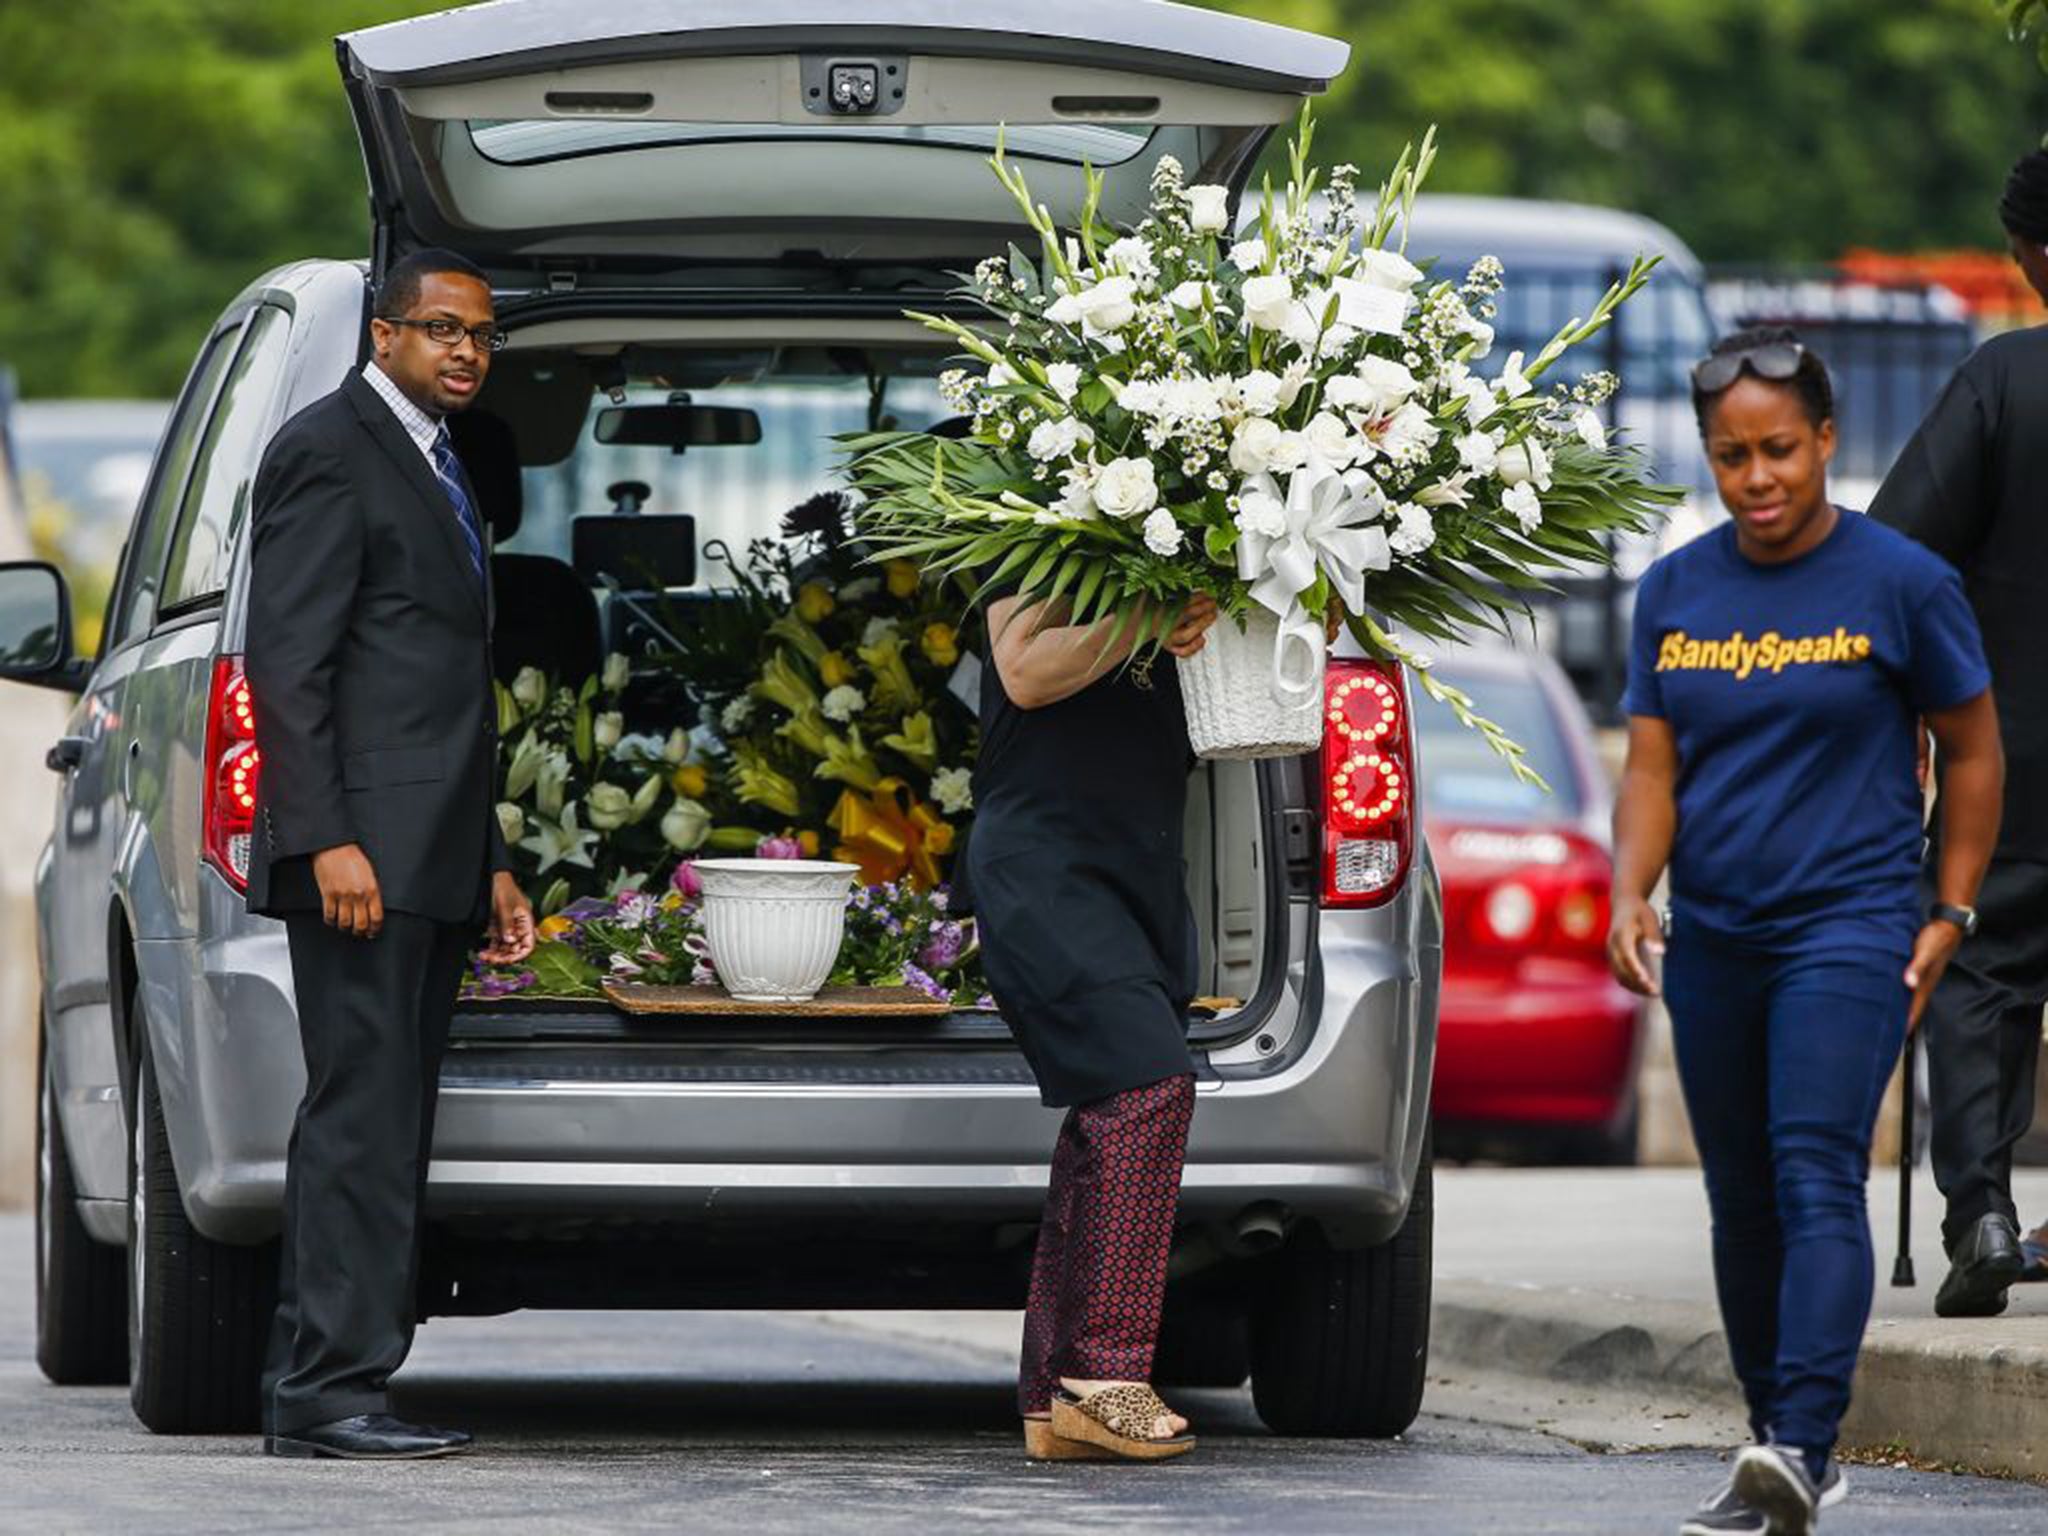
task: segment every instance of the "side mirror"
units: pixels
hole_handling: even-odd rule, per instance
[[[83,685],[82,669],[71,655],[69,592],[61,574],[54,566],[38,561],[0,563],[0,678],[75,691]]]

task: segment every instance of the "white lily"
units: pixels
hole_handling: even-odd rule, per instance
[[[564,809],[559,821],[543,819],[533,823],[533,832],[518,845],[538,857],[537,874],[544,874],[557,864],[569,864],[587,868],[595,867],[590,850],[599,838],[597,832],[577,827],[576,807],[572,804]]]

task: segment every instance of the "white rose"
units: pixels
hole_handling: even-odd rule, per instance
[[[1056,362],[1046,366],[1045,371],[1049,385],[1062,401],[1071,401],[1078,389],[1081,377],[1081,367],[1071,362]]]
[[[850,685],[842,684],[831,689],[823,697],[820,707],[824,715],[835,722],[844,723],[851,721],[865,708],[866,700],[860,690]]]
[[[511,801],[498,802],[495,808],[501,832],[506,843],[516,845],[525,837],[525,820],[522,808]]]
[[[618,745],[623,733],[623,715],[614,710],[598,714],[593,721],[593,741],[599,751],[608,753]]]
[[[661,820],[660,831],[668,845],[680,852],[690,852],[700,847],[708,836],[712,820],[710,812],[698,801],[678,796]]]
[[[1228,259],[1232,265],[1247,273],[1256,273],[1262,270],[1268,261],[1267,250],[1263,240],[1254,238],[1232,244],[1228,252]]]
[[[1279,275],[1250,277],[1245,283],[1242,292],[1246,324],[1260,329],[1278,331],[1287,324],[1293,308],[1294,296],[1292,284],[1287,277]]]
[[[1271,470],[1285,434],[1277,423],[1268,418],[1254,416],[1241,421],[1233,437],[1229,452],[1229,464],[1241,474],[1250,475]]]
[[[1281,407],[1281,379],[1271,372],[1261,369],[1251,371],[1236,381],[1235,392],[1244,413],[1255,416],[1268,416]]]
[[[1184,542],[1184,531],[1168,509],[1161,507],[1151,512],[1143,524],[1143,538],[1148,549],[1159,556],[1172,556],[1179,552]]]
[[[1104,279],[1077,296],[1078,316],[1085,330],[1092,334],[1113,332],[1130,323],[1136,314],[1135,282],[1131,277],[1116,275]]]
[[[1208,283],[1191,279],[1177,286],[1166,295],[1168,303],[1179,310],[1196,311],[1201,309],[1210,290]]]
[[[630,680],[630,662],[628,657],[619,653],[609,653],[604,661],[601,678],[601,687],[605,692],[615,694],[623,690]]]
[[[1581,409],[1574,419],[1574,430],[1581,441],[1596,452],[1604,452],[1608,445],[1606,429],[1598,414],[1590,409]]]
[[[1186,193],[1189,209],[1189,222],[1195,233],[1210,234],[1223,232],[1229,225],[1229,189],[1223,185],[1204,184],[1187,187]]]
[[[1360,456],[1360,450],[1355,435],[1341,417],[1329,411],[1318,412],[1302,433],[1310,453],[1332,467],[1341,469],[1349,466]]]
[[[512,695],[521,708],[528,711],[536,709],[545,701],[547,694],[547,683],[545,675],[536,667],[526,666],[519,670],[511,686]]]
[[[602,832],[617,830],[632,818],[633,796],[620,785],[601,783],[594,786],[585,798],[589,813],[588,820],[591,827]]]
[[[1549,490],[1551,482],[1551,465],[1547,454],[1532,437],[1506,445],[1499,450],[1494,471],[1507,486],[1515,486],[1532,482],[1538,490]]]
[[[1371,285],[1406,293],[1423,280],[1424,273],[1399,252],[1368,248],[1360,251],[1353,276]]]
[[[947,815],[958,815],[973,808],[973,801],[970,770],[962,767],[939,768],[932,776],[930,788],[931,797]]]
[[[1418,554],[1428,549],[1435,540],[1432,516],[1428,510],[1413,503],[1403,503],[1394,510],[1398,529],[1389,537],[1389,545],[1393,553],[1404,556]]]
[[[1139,286],[1149,288],[1157,275],[1157,268],[1149,245],[1139,236],[1126,236],[1110,244],[1104,253],[1107,263],[1116,270],[1132,277]]]
[[[1271,469],[1276,472],[1288,472],[1300,467],[1305,463],[1308,455],[1308,442],[1303,433],[1296,431],[1283,431],[1272,456]]]
[[[1148,459],[1118,458],[1103,466],[1092,488],[1094,500],[1102,512],[1113,517],[1128,518],[1147,512],[1157,505],[1159,494],[1152,463]]]
[[[1534,485],[1527,482],[1511,485],[1503,494],[1502,501],[1504,509],[1515,516],[1523,532],[1532,533],[1540,526],[1542,519],[1540,498]]]
[[[1491,473],[1496,466],[1499,455],[1499,444],[1490,433],[1475,431],[1458,438],[1455,443],[1460,462],[1465,468],[1479,474]]]
[[[690,735],[680,727],[675,727],[660,749],[661,757],[672,766],[679,766],[687,759],[690,748]]]
[[[1418,382],[1410,369],[1396,360],[1369,355],[1359,360],[1351,374],[1332,377],[1326,387],[1326,398],[1339,409],[1358,410],[1375,417],[1387,415],[1407,401],[1418,389]]]

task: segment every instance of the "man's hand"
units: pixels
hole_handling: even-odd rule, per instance
[[[359,843],[349,843],[319,851],[313,858],[313,871],[321,896],[324,922],[356,937],[370,940],[380,932],[384,916],[381,893],[374,869]]]
[[[1941,918],[1925,924],[1920,930],[1904,978],[1905,984],[1913,993],[1908,1022],[1908,1035],[1916,1031],[1934,989],[1963,939],[1962,928]]]
[[[1663,954],[1665,948],[1661,922],[1655,910],[1647,900],[1637,897],[1616,902],[1608,943],[1608,956],[1612,972],[1618,981],[1629,990],[1645,997],[1657,997],[1661,989],[1650,961]]]
[[[1164,643],[1165,649],[1177,658],[1191,657],[1200,651],[1206,642],[1206,631],[1216,622],[1218,610],[1215,598],[1202,593],[1191,599],[1181,613]]]
[[[492,914],[489,927],[490,944],[480,952],[480,958],[491,965],[515,964],[526,959],[535,948],[535,927],[531,905],[511,873],[500,870],[494,874],[492,889]]]

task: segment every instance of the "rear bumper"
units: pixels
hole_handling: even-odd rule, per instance
[[[1633,1083],[1642,1025],[1641,1008],[1632,996],[1612,985],[1506,990],[1470,988],[1446,978],[1433,1106],[1439,1120],[1468,1124],[1605,1126],[1621,1113]]]
[[[1006,1049],[924,1054],[932,1069],[907,1071],[901,1054],[877,1049],[838,1069],[849,1053],[775,1053],[795,1065],[771,1080],[653,1050],[634,1074],[594,1074],[569,1046],[451,1052],[445,1065],[428,1199],[433,1214],[495,1223],[618,1215],[696,1223],[753,1214],[1036,1221],[1060,1114],[1042,1107],[1019,1058]],[[1415,1171],[1433,1038],[1435,948],[1412,943],[1413,911],[1325,916],[1315,969],[1294,968],[1261,1037],[1276,1042],[1264,1057],[1250,1042],[1210,1057],[1200,1087],[1182,1199],[1187,1220],[1227,1220],[1254,1203],[1278,1202],[1348,1247],[1385,1240],[1404,1218]],[[223,1241],[258,1241],[277,1230],[287,1137],[304,1075],[282,926],[240,919],[236,938],[159,958],[178,1007],[152,1009],[160,1075],[186,1207],[201,1232]],[[1297,1028],[1305,1005],[1316,1013],[1313,1029]],[[1433,970],[1417,975],[1418,952]]]

